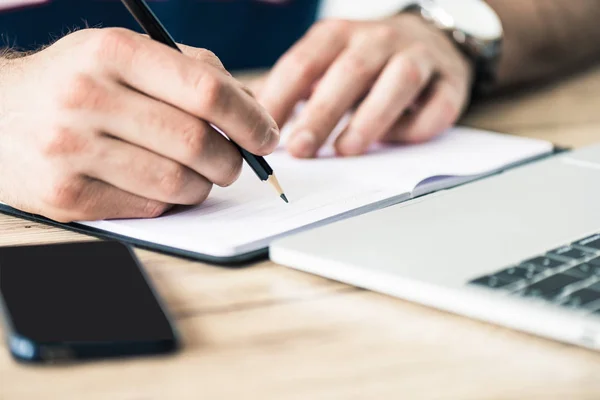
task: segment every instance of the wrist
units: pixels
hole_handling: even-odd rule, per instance
[[[10,55],[12,56],[6,57],[0,56],[0,112],[2,117],[11,104],[14,104],[15,100],[22,97],[23,89],[21,86],[23,73],[28,57],[22,56],[17,57]]]
[[[473,69],[473,94],[484,93],[496,83],[498,67],[502,53],[504,31],[501,20],[495,11],[483,0],[414,0],[402,10],[405,12],[414,13],[443,33],[452,41],[457,49],[469,59]]]
[[[7,83],[11,80],[10,76],[11,76],[14,69],[15,59],[10,58],[3,56],[5,55],[0,54],[0,90],[2,93],[6,93],[6,87]]]
[[[17,58],[10,56],[0,54],[0,86],[3,86],[3,83],[10,77],[23,61],[23,58]]]
[[[477,68],[475,60],[471,57],[458,46],[453,41],[450,36],[432,24],[424,20],[418,13],[408,11],[396,14],[388,19],[393,21],[399,25],[407,28],[413,32],[424,32],[423,41],[426,43],[436,43],[435,48],[435,53],[439,55],[443,58],[457,60],[465,66],[467,77],[466,77],[469,88],[473,86],[476,80],[476,74]]]
[[[20,65],[24,62],[26,57],[28,53],[14,51],[10,49],[2,49],[0,52],[0,77],[6,77],[19,68]],[[5,79],[0,78],[0,86]]]

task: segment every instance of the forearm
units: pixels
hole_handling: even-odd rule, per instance
[[[14,68],[15,63],[19,61],[19,59],[24,57],[32,53],[16,51],[9,48],[0,48],[0,85],[6,80],[8,75]]]
[[[33,51],[27,52],[19,51],[9,48],[1,48],[0,46],[0,60],[7,60],[21,58],[34,53]]]
[[[586,65],[600,58],[600,8],[597,0],[486,0],[499,15],[503,23],[505,34],[503,56],[500,64],[498,86],[500,88],[549,78]]]
[[[4,48],[0,48],[0,136],[6,123],[6,118],[11,108],[10,103],[20,96],[15,96],[15,91],[20,93],[19,85],[21,81],[21,75],[22,67],[26,61],[25,57],[32,54],[31,52],[20,52],[10,49]]]

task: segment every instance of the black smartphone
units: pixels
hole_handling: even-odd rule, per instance
[[[4,335],[11,353],[16,360],[38,363],[145,355],[174,352],[179,346],[179,339],[171,318],[131,248],[118,242],[110,241],[96,241],[76,243],[5,247],[0,247],[0,302],[4,323]]]

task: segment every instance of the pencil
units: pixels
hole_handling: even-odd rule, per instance
[[[175,41],[161,23],[144,0],[122,0],[122,2],[143,29],[152,39],[157,41],[181,52]],[[282,200],[288,203],[288,200],[277,179],[271,167],[263,157],[255,155],[247,151],[230,139],[231,143],[236,146],[244,159],[257,175],[261,181],[266,181],[276,190]]]

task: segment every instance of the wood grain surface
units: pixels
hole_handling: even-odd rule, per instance
[[[23,366],[12,360],[5,346],[0,347],[0,399],[102,399],[121,400],[180,399],[510,399],[600,399],[600,354],[487,324],[330,281],[265,262],[240,269],[226,269],[137,249],[138,254],[173,314],[184,338],[184,349],[175,356],[44,367]],[[544,138],[565,146],[580,146],[600,141],[600,69],[586,72],[556,84],[490,100],[473,108],[462,122],[467,125],[524,136]],[[0,215],[0,245],[95,240],[89,237],[47,226]]]

